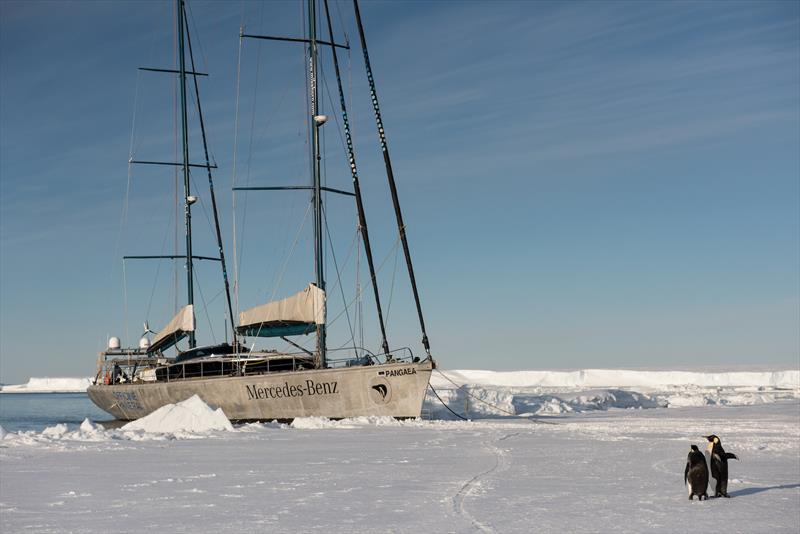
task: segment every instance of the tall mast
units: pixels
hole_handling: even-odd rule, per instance
[[[191,225],[190,183],[189,170],[188,131],[186,85],[186,73],[184,49],[184,0],[176,0],[177,6],[178,35],[179,49],[179,64],[182,136],[183,160],[184,194],[185,222],[186,234],[186,260],[187,282],[187,304],[193,305],[193,271]],[[195,334],[192,330],[189,334],[189,348],[196,348]]]
[[[318,288],[325,292],[325,286],[323,262],[324,256],[322,225],[322,208],[320,170],[319,128],[324,122],[325,118],[318,114],[317,65],[317,50],[315,0],[308,0],[309,46],[309,85],[312,156],[314,217],[314,231],[316,282]],[[325,324],[317,325],[317,351],[318,367],[322,368],[326,367],[326,339]]]
[[[373,74],[371,68],[367,46],[359,8],[358,0],[353,0],[357,24],[363,53],[373,109],[375,117],[388,180],[390,189],[400,237],[415,301],[422,335],[422,344],[430,358],[430,347],[423,316],[406,235],[405,226],[402,216],[387,143],[381,116]]]

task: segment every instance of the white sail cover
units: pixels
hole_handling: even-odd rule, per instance
[[[195,330],[195,318],[193,310],[193,305],[187,305],[181,309],[159,333],[154,338],[149,349],[150,352],[163,349],[168,348],[184,337],[187,333]]]
[[[325,323],[325,292],[313,284],[309,284],[304,290],[288,298],[258,306],[241,312],[239,325],[239,329],[256,328],[261,326],[268,327],[272,325],[305,323],[306,324],[316,324],[320,325]]]

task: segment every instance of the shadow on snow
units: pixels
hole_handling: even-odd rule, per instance
[[[792,489],[796,488],[800,488],[800,483],[796,483],[794,484],[787,484],[774,486],[756,487],[746,488],[730,492],[731,497],[751,495],[771,490]]]

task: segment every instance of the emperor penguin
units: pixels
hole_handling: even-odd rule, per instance
[[[710,466],[711,476],[716,480],[715,493],[715,497],[729,497],[727,492],[728,472],[728,459],[739,459],[736,455],[732,453],[725,452],[718,437],[714,434],[705,437],[709,441],[708,448],[710,455]]]
[[[708,499],[707,488],[708,488],[709,474],[704,454],[700,451],[696,445],[691,445],[686,464],[684,476],[684,480],[689,493],[689,499],[693,500],[694,495],[698,495],[698,500]]]

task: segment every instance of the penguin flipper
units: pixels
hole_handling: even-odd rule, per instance
[[[737,456],[736,455],[732,453],[726,452],[725,454],[725,458],[728,459],[734,459],[739,460]]]
[[[685,468],[684,477],[684,483],[687,484],[688,474],[690,469],[690,465],[688,461]]]

